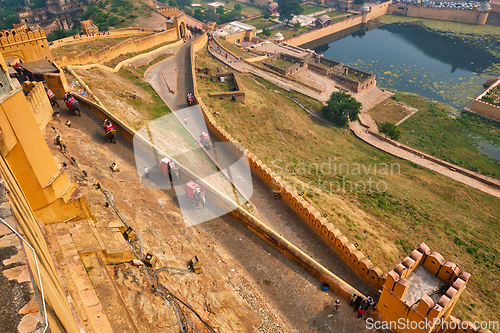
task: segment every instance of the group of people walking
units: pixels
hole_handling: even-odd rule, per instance
[[[358,312],[357,313],[358,318],[362,318],[363,314],[368,310],[370,309],[375,310],[376,308],[376,303],[370,295],[366,299],[361,296],[352,293],[349,305],[354,307],[354,312]]]

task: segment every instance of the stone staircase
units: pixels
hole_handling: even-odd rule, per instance
[[[115,332],[137,332],[137,329],[114,284],[106,269],[104,250],[100,244],[101,242],[91,219],[72,222],[57,223],[45,226],[50,246],[54,253],[70,294],[73,299],[76,309],[86,332],[104,333]]]
[[[367,112],[376,106],[389,98],[395,94],[391,92],[377,87],[373,87],[365,91],[357,94],[352,94],[358,101],[362,103],[362,108],[361,113],[366,113]]]
[[[64,223],[48,225],[45,227],[50,242],[50,246],[55,254],[58,263],[70,294],[73,299],[75,305],[79,316],[82,321],[86,332],[112,332],[111,324],[104,313],[98,297],[88,276],[87,271],[83,264],[79,253],[72,237],[69,226]],[[94,235],[87,235],[89,239]]]

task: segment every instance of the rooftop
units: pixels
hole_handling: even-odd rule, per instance
[[[420,265],[411,273],[410,277],[405,278],[410,282],[406,293],[402,299],[409,307],[421,299],[424,295],[428,295],[436,304],[443,294],[444,295],[449,287],[449,285],[444,282],[426,269]]]
[[[213,31],[213,35],[216,37],[223,37],[228,36],[244,31],[256,30],[256,28],[250,25],[235,21],[234,21],[217,30]]]
[[[210,7],[214,7],[216,8],[220,6],[225,7],[225,4],[218,2],[212,2],[214,3],[209,3],[208,6]]]
[[[253,49],[258,52],[270,54],[274,54],[281,53],[290,55],[295,57],[302,58],[306,58],[311,53],[303,49],[286,44],[282,43],[278,44],[270,41],[265,41],[267,42],[260,43],[253,46]]]

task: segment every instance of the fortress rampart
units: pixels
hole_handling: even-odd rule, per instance
[[[421,6],[410,6],[398,4],[392,4],[388,6],[387,14],[432,19],[475,24],[484,25],[488,17],[489,13],[476,10],[453,9],[449,8],[425,7]]]
[[[391,1],[387,2],[384,2],[380,4],[373,5],[370,12],[366,14],[361,14],[345,19],[341,20],[323,28],[313,30],[285,40],[286,43],[291,45],[298,46],[303,45],[310,42],[315,40],[329,35],[360,24],[365,23],[369,20],[387,14],[388,7]]]
[[[156,11],[161,14],[168,17],[171,17],[179,15],[180,12],[178,7],[176,6],[168,6],[166,7],[162,7],[156,8]]]
[[[460,271],[457,264],[447,261],[437,252],[431,252],[429,248],[425,243],[421,243],[417,250],[415,250],[391,271],[387,275],[387,279],[382,287],[382,291],[377,308],[385,321],[395,323],[402,323],[404,318],[405,325],[400,324],[392,326],[391,330],[401,333],[432,332],[434,328],[429,323],[437,322],[441,323],[438,330],[444,327],[452,328],[446,332],[481,332],[486,333],[491,331],[483,329],[478,330],[470,323],[461,324],[457,330],[457,323],[449,316],[460,296],[466,287],[471,275],[464,271]]]
[[[42,82],[28,82],[23,90],[29,91],[26,98],[31,109],[35,117],[36,122],[42,131],[48,123],[52,118],[52,114],[53,110],[49,100]]]
[[[24,25],[22,25],[17,28],[0,31],[0,52],[5,60],[11,57],[17,57],[23,62],[28,62],[45,59],[53,60],[46,37],[42,29],[38,28],[29,28]]]
[[[141,52],[148,49],[166,42],[177,40],[177,33],[176,29],[171,29],[158,33],[136,40],[128,39],[112,47],[106,47],[94,53],[94,51],[90,50],[85,51],[79,54],[76,52],[72,52],[66,55],[56,58],[55,61],[61,67],[69,65],[81,65],[91,63],[96,63],[108,61],[122,54],[137,52]]]

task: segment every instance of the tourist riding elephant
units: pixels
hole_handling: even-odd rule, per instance
[[[165,157],[161,160],[160,165],[160,170],[163,176],[166,177],[170,178],[170,179],[174,184],[178,182],[179,176],[179,166],[175,164],[175,162],[170,159],[171,158]]]
[[[59,104],[58,104],[56,95],[49,89],[47,87],[46,92],[52,107],[57,106],[55,107],[59,107]]]
[[[109,141],[116,144],[116,131],[111,123],[108,119],[105,119],[103,123],[103,128]]]
[[[200,142],[202,145],[206,150],[210,150],[211,145],[211,141],[209,135],[205,132],[203,130],[200,136]]]
[[[68,94],[66,95],[65,101],[66,105],[70,111],[76,115],[81,116],[80,106],[77,100],[72,96]]]
[[[186,184],[186,194],[189,201],[193,202],[196,207],[201,204],[204,208],[206,201],[205,193],[200,187],[200,186],[192,181],[191,181]]]
[[[194,95],[193,97],[192,93],[188,93],[187,98],[187,100],[188,106],[192,106],[194,103]]]

